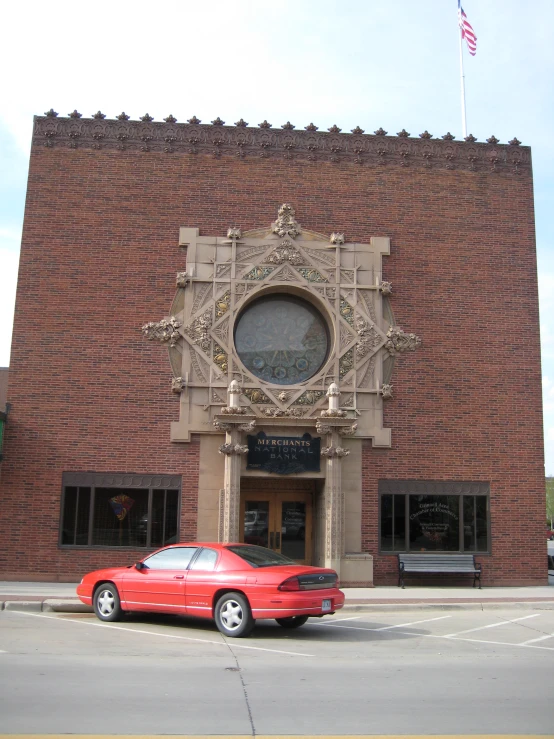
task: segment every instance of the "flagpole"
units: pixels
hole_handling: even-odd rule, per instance
[[[463,64],[463,53],[461,19],[460,0],[458,0],[458,21],[459,29],[458,33],[459,37],[460,72],[461,92],[462,123],[463,138],[465,139],[467,135],[466,107],[465,102],[465,80]]]

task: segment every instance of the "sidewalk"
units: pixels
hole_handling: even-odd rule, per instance
[[[457,608],[473,608],[480,609],[514,607],[538,607],[545,609],[554,610],[554,585],[523,587],[493,587],[478,589],[470,585],[450,588],[444,587],[426,587],[406,585],[405,590],[394,586],[381,586],[373,588],[344,588],[346,598],[345,609],[354,611],[372,609],[397,611],[430,608],[452,609]],[[0,610],[18,610],[51,611],[71,613],[80,612],[90,612],[92,609],[81,602],[75,595],[76,583],[14,582],[0,580]]]

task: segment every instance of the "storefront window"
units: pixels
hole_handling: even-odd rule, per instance
[[[178,541],[178,514],[180,490],[174,489],[93,486],[64,485],[60,541],[61,546],[143,547],[157,547]]]
[[[456,552],[460,551],[475,552],[489,552],[489,504],[488,485],[484,483],[465,483],[410,481],[388,481],[379,482],[380,502],[380,552],[407,551],[418,552],[433,551]],[[473,491],[480,494],[465,494]]]

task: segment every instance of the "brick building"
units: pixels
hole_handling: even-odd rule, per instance
[[[484,585],[544,584],[544,480],[538,310],[531,153],[515,139],[508,144],[398,133],[305,129],[283,126],[188,122],[117,119],[60,117],[52,111],[35,119],[17,295],[8,394],[10,406],[0,481],[0,579],[76,579],[91,568],[134,561],[161,544],[179,540],[246,540],[271,546],[301,562],[336,566],[345,586],[395,583],[398,551],[473,552],[482,564]]]

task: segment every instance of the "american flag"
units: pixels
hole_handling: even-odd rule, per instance
[[[461,31],[462,38],[465,38],[467,44],[468,50],[471,55],[475,55],[477,46],[476,42],[477,38],[471,24],[468,22],[467,17],[461,5],[461,0],[458,0],[458,8],[459,24]]]

